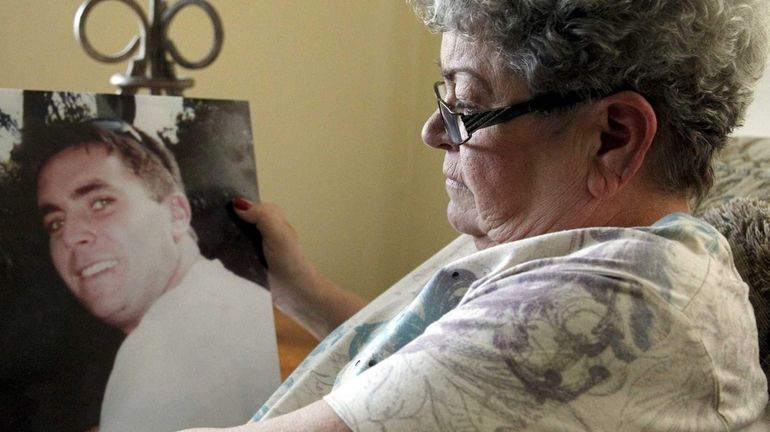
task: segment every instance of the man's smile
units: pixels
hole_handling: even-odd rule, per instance
[[[118,264],[118,261],[114,259],[98,261],[94,263],[87,266],[78,272],[78,275],[82,278],[88,278],[108,270],[114,267]]]

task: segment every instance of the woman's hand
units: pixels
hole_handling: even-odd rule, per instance
[[[237,213],[243,220],[255,224],[262,236],[262,245],[268,265],[268,281],[274,302],[277,308],[298,322],[317,338],[321,339],[359,310],[366,304],[365,300],[354,294],[347,292],[321,275],[300,247],[298,234],[286,219],[282,211],[277,205],[270,203],[253,203],[238,197],[233,203]]]

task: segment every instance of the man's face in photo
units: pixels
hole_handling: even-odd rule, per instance
[[[125,165],[115,151],[111,155],[104,146],[96,145],[69,147],[48,160],[38,177],[37,198],[44,225],[49,234],[49,249],[54,266],[75,297],[96,317],[127,332],[133,329],[153,302],[168,289],[179,261],[177,243],[187,228],[186,221],[180,222],[173,195],[158,202],[137,175]]]

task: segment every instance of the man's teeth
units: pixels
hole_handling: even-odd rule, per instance
[[[109,260],[107,261],[101,261],[94,264],[84,269],[81,273],[82,277],[89,277],[106,270],[111,268],[117,265],[117,260]]]

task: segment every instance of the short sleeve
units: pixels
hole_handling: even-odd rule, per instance
[[[650,427],[672,430],[710,430],[724,426],[713,406],[715,382],[709,357],[698,336],[684,315],[642,284],[621,277],[565,268],[551,271],[547,268],[506,277],[475,288],[476,294],[426,328],[425,332],[400,350],[337,387],[324,398],[353,431],[586,430],[641,430]]]

